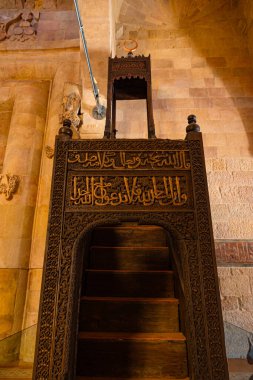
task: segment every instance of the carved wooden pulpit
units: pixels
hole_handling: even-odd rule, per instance
[[[148,138],[155,138],[155,128],[153,116],[151,77],[151,67],[150,56],[147,57],[143,56],[134,56],[130,54],[126,57],[116,58],[109,58],[108,67],[108,81],[107,102],[106,125],[105,124],[104,138],[112,139],[116,137],[116,107],[117,101],[145,99],[147,108]]]
[[[56,137],[51,202],[41,297],[33,380],[72,380],[79,376],[76,371],[78,354],[77,341],[81,339],[78,328],[80,297],[82,286],[82,276],[86,269],[86,254],[92,232],[104,226],[119,226],[124,223],[145,226],[159,226],[165,231],[170,242],[173,266],[178,286],[178,296],[181,317],[180,325],[186,341],[185,357],[186,373],[174,378],[189,378],[193,380],[228,380],[228,370],[225,350],[223,326],[209,201],[202,138],[195,116],[191,115],[188,119],[187,134],[185,140],[141,139],[115,139],[115,108],[110,108],[118,99],[147,98],[149,137],[155,137],[151,100],[150,58],[140,57],[127,57],[129,58],[109,60],[108,110],[105,134],[106,139],[94,140],[72,140],[71,123],[66,121]],[[100,370],[96,360],[86,362],[90,369]],[[87,360],[90,348],[88,344],[86,352],[79,361]],[[96,378],[89,374],[79,378]],[[86,364],[81,363],[82,371],[86,370]],[[182,367],[179,359],[178,366],[180,372]],[[165,354],[165,364],[170,361]],[[137,75],[132,76],[132,67]],[[93,340],[90,347],[94,347]]]

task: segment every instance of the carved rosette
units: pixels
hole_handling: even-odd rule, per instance
[[[52,159],[54,156],[54,149],[48,145],[46,145],[45,148],[45,153],[47,157],[47,158]]]

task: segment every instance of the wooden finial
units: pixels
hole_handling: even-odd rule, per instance
[[[188,119],[188,127],[187,125],[186,130],[187,134],[189,132],[200,132],[200,126],[196,123],[197,121],[197,119],[195,115],[189,115],[187,119]]]
[[[59,130],[59,135],[60,135],[62,139],[71,139],[73,134],[72,130],[71,129],[71,120],[68,119],[64,119],[63,122],[63,128],[62,126]]]

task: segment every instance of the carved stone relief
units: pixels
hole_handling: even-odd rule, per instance
[[[15,41],[19,41],[23,42],[29,40],[33,40],[36,38],[36,34],[37,22],[39,19],[39,12],[33,12],[29,10],[24,10],[20,16],[20,21],[11,25],[8,31],[7,36],[10,40]]]
[[[34,9],[32,8],[39,9],[43,8],[50,9],[55,9],[57,5],[57,0],[20,0],[22,1],[18,0],[16,2],[18,6],[20,2],[22,3],[22,7],[25,8]]]
[[[12,18],[8,17],[8,18],[4,17],[0,18],[0,41],[4,41],[5,39],[9,39],[12,41],[18,41],[23,42],[29,40],[33,40],[36,38],[37,24],[40,16],[39,12],[35,11],[31,11],[27,9],[21,12],[17,12]]]
[[[5,40],[7,36],[6,31],[6,24],[2,21],[0,21],[0,41],[1,41]]]
[[[6,8],[8,3],[8,7],[9,9],[22,8],[23,6],[23,1],[25,0],[0,0],[0,9]]]
[[[58,1],[56,0],[35,0],[35,8],[39,9],[43,8],[41,9],[56,9],[58,4]]]
[[[81,99],[79,95],[75,93],[72,93],[67,96],[64,96],[62,105],[63,111],[62,115],[61,116],[61,121],[62,123],[64,119],[69,119],[74,127],[78,129],[80,125],[81,121],[81,118],[79,117],[81,104]]]
[[[47,158],[52,159],[54,155],[54,149],[48,145],[46,145],[45,148],[45,153],[47,157]]]
[[[59,116],[59,120],[62,125],[63,121],[67,119],[71,121],[71,127],[78,132],[82,124],[81,103],[80,88],[78,85],[70,83],[66,83],[65,86],[64,90],[64,94],[62,104],[62,108],[61,112]]]
[[[0,194],[4,194],[6,199],[6,200],[10,200],[13,198],[13,194],[17,191],[20,180],[20,177],[16,175],[6,174],[0,174]]]
[[[70,9],[71,7],[69,3],[73,3],[71,1],[67,0],[9,0],[10,4],[7,5],[10,6],[10,9],[16,8],[17,9],[27,8],[32,9],[49,9],[64,8]],[[0,8],[6,8],[6,0],[0,0]]]

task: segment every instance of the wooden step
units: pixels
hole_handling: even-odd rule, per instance
[[[178,309],[178,300],[174,298],[115,298],[105,297],[101,298],[95,297],[82,297],[80,305],[79,326],[79,331],[100,331],[145,332],[179,332]]]
[[[161,298],[174,297],[174,292],[173,271],[140,271],[136,272],[132,271],[122,271],[114,270],[116,271],[104,270],[85,270],[85,280],[84,289],[86,286],[86,295],[83,289],[83,295],[99,297],[103,296],[108,297],[142,297]]]
[[[97,245],[106,246],[113,246],[148,247],[167,247],[166,235],[163,229],[159,227],[155,226],[131,226],[123,227],[102,227],[96,228],[93,232],[92,237],[91,246]]]
[[[112,377],[98,377],[82,376],[78,376],[77,375],[76,380],[161,380],[161,378],[153,378],[155,377],[150,378],[146,378],[126,377],[120,377],[122,378],[116,377],[118,378]],[[181,379],[173,377],[162,376],[162,380],[190,380],[190,378],[189,377]]]
[[[180,333],[117,333],[94,333],[79,333],[78,340],[77,371],[77,375],[92,376],[102,376],[106,374],[107,377],[135,377],[139,378],[152,377],[162,378],[164,377],[174,377],[180,379],[187,377],[187,366],[185,337]]]
[[[166,270],[170,269],[169,252],[167,247],[109,247],[95,246],[91,247],[90,254],[89,269],[106,269],[131,270]]]
[[[127,340],[134,341],[166,341],[185,342],[186,338],[181,332],[171,333],[141,333],[137,332],[133,333],[123,332],[91,332],[79,332],[78,339],[84,340],[86,339],[103,340],[110,341],[108,340],[127,341]]]

